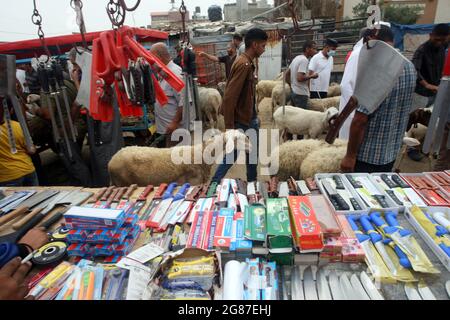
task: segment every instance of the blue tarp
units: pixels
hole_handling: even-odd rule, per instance
[[[402,25],[394,23],[391,23],[391,28],[394,33],[394,46],[402,51],[404,50],[404,45],[403,41],[405,34],[409,33],[410,34],[430,34],[435,25],[436,24],[426,24],[406,25]],[[450,27],[450,22],[449,25]]]

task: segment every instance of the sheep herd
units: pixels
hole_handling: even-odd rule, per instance
[[[282,142],[272,150],[272,157],[279,154],[279,169],[278,176],[282,181],[291,176],[297,178],[304,178],[311,177],[320,172],[338,172],[340,163],[346,152],[346,142],[338,139],[333,145],[327,144],[323,139],[329,126],[330,119],[337,114],[340,98],[340,87],[337,83],[331,85],[328,92],[328,98],[322,99],[311,99],[309,103],[309,111],[288,105],[291,93],[289,85],[285,83],[283,94],[283,84],[281,76],[274,80],[260,80],[256,87],[257,113],[262,110],[271,111],[273,124],[281,131],[286,131],[295,135],[302,135],[304,139]],[[150,184],[157,185],[164,182],[172,182],[198,184],[207,182],[211,176],[212,165],[204,164],[174,164],[171,158],[173,154],[188,154],[192,155],[197,151],[201,152],[210,144],[214,145],[233,136],[240,135],[235,130],[229,134],[223,133],[216,135],[220,138],[202,144],[190,146],[179,146],[171,148],[161,149],[146,147],[128,147],[121,150],[112,158],[108,167],[112,183],[117,186],[125,186],[135,183],[142,186]],[[199,106],[202,113],[202,118],[205,128],[216,128],[218,133],[225,131],[223,117],[219,112],[226,83],[220,83],[216,88],[199,87]]]

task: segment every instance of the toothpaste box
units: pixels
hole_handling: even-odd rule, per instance
[[[343,244],[340,237],[330,237],[328,238],[324,238],[324,247],[322,252],[335,253],[342,253]]]
[[[246,207],[244,214],[245,224],[244,222],[245,233],[245,237],[250,240],[256,241],[261,243],[266,240],[266,208],[260,204],[256,203]]]
[[[288,203],[286,198],[279,198],[273,199],[271,198],[266,200],[267,214],[267,241],[269,249],[285,249],[285,252],[290,252],[293,250],[292,245],[292,233],[289,215]]]
[[[122,210],[112,209],[92,208],[86,207],[74,206],[69,209],[64,215],[65,222],[67,227],[73,229],[98,229],[102,228],[111,229],[115,229],[121,226],[125,219],[125,212]]]
[[[217,217],[216,222],[214,240],[213,244],[215,248],[220,248],[224,249],[229,250],[231,243],[233,229],[234,209],[230,208],[221,208]]]
[[[238,212],[234,214],[233,224],[233,228],[234,230],[232,240],[230,246],[230,251],[251,252],[252,248],[252,241],[250,240],[245,239],[244,234],[244,215],[242,212]]]
[[[320,252],[323,248],[323,237],[320,225],[316,217],[315,211],[311,203],[310,196],[289,196],[288,199],[292,232],[295,243],[301,252]]]

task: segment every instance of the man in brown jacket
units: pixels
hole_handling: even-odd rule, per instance
[[[264,53],[268,36],[262,29],[254,28],[247,32],[245,39],[245,52],[236,59],[232,67],[225,91],[221,111],[224,116],[226,129],[239,129],[245,131],[249,129],[254,129],[257,136],[259,128],[259,122],[257,116],[255,95],[256,77],[255,73],[256,67],[253,61]],[[247,173],[247,181],[249,182],[257,180],[257,160],[258,146],[253,144],[251,162],[249,154],[246,155]],[[211,182],[220,182],[225,176],[234,163],[228,163],[226,154],[221,165],[220,164]],[[237,160],[237,152],[235,149],[234,154],[233,162]]]

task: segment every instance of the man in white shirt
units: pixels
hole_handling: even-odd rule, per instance
[[[164,80],[160,80],[160,86],[165,93],[168,99],[168,103],[163,106],[157,101],[155,103],[155,112],[156,132],[159,136],[166,135],[166,141],[158,146],[165,147],[169,147],[170,136],[180,125],[182,118],[182,113],[184,101],[184,89],[179,92],[172,88],[168,82]],[[173,62],[167,47],[165,43],[157,43],[151,46],[150,52],[160,59],[171,71],[181,79],[182,79],[182,68]]]
[[[331,77],[331,73],[333,69],[334,62],[333,58],[336,54],[336,49],[338,45],[337,41],[333,39],[326,39],[324,47],[321,51],[311,58],[309,65],[309,73],[311,74],[318,73],[318,79],[311,79],[310,86],[310,99],[322,99],[327,97],[329,85]]]
[[[245,41],[244,43],[243,38],[240,34],[236,33],[237,34],[234,34],[232,42],[234,45],[237,51],[237,53],[236,51],[237,57],[244,52],[245,52]]]
[[[291,86],[292,90],[291,99],[294,105],[294,106],[306,109],[308,108],[308,103],[310,94],[309,87],[309,80],[318,78],[318,73],[309,74],[309,59],[317,53],[316,44],[313,40],[307,40],[303,47],[303,54],[295,57],[286,73],[286,80]]]

